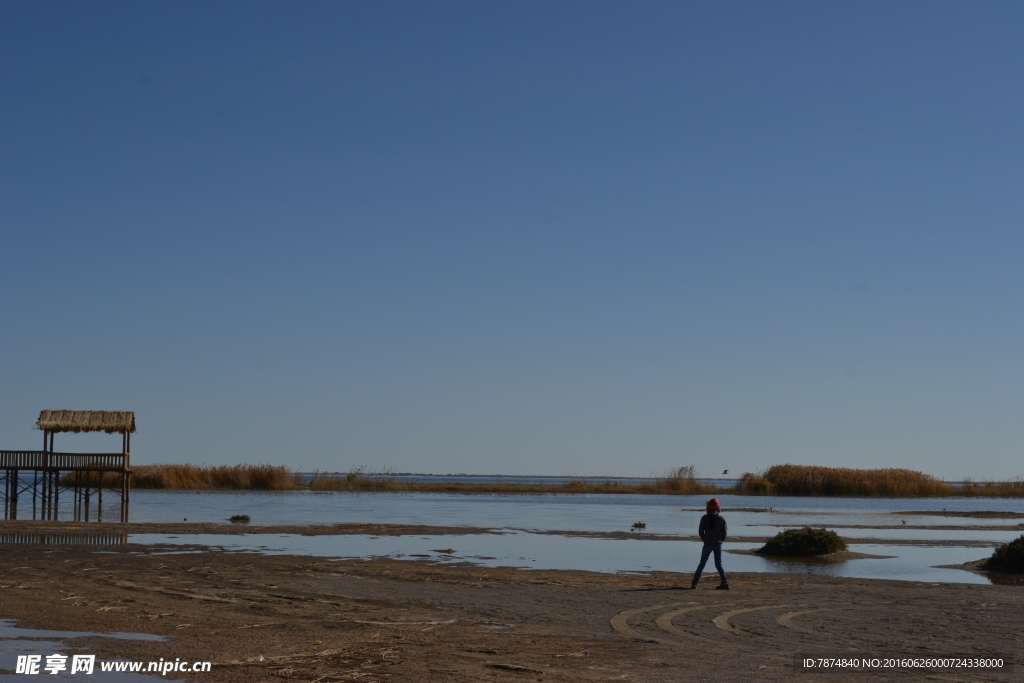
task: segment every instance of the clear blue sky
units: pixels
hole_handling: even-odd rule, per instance
[[[357,465],[420,472],[643,475],[690,463],[705,475],[784,463],[915,468],[946,477],[1024,475],[1024,125],[1024,6],[1019,3],[794,3],[516,2],[89,2],[3,2],[0,13],[0,448],[39,447],[33,423],[43,408],[135,410],[141,430],[133,442],[135,462],[268,463],[335,470]],[[117,437],[64,437],[62,447],[105,450]]]

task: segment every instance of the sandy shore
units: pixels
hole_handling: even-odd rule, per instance
[[[74,642],[97,657],[148,660],[181,658],[215,661],[213,672],[183,676],[196,681],[550,681],[790,680],[796,655],[860,656],[995,655],[1020,659],[1024,653],[1019,617],[1024,608],[1024,586],[939,584],[767,574],[734,574],[730,592],[711,590],[718,578],[709,575],[697,591],[686,590],[691,574],[614,575],[584,572],[499,569],[390,560],[346,561],[205,551],[188,554],[160,554],[160,549],[133,544],[97,547],[0,544],[0,618],[16,619],[22,627],[103,632],[128,631],[172,636],[164,643],[85,638]],[[1019,680],[1018,674],[942,671],[899,673],[900,680]],[[864,673],[800,673],[803,681],[864,680]],[[40,532],[40,523],[4,523],[5,532]],[[195,533],[159,525],[162,533]]]

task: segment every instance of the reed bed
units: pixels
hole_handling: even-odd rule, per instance
[[[1024,497],[1024,480],[1019,479],[1014,481],[994,482],[996,481],[985,482],[965,481],[962,486],[954,487],[955,495],[967,497]]]
[[[258,465],[246,465],[205,467],[193,465],[145,465],[135,467],[131,479],[131,487],[142,489],[207,490],[292,490],[302,488],[296,475],[286,466]]]
[[[316,491],[390,492],[518,494],[600,493],[665,494],[695,494],[720,492],[718,488],[702,485],[696,479],[693,466],[671,470],[649,484],[625,484],[613,481],[597,482],[579,479],[557,484],[436,482],[397,481],[393,476],[385,475],[368,476],[359,471],[342,476],[318,472],[313,474],[307,488]]]
[[[787,464],[774,466],[758,474],[745,473],[737,486],[737,493],[756,495],[807,496],[910,497],[944,497],[962,495],[961,491],[934,477],[920,472],[899,468],[871,469],[836,468]]]
[[[745,495],[896,497],[1024,497],[1024,480],[979,482],[968,480],[959,485],[953,485],[921,472],[899,468],[867,469],[835,468],[786,464],[773,466],[760,473],[744,473],[733,493]]]

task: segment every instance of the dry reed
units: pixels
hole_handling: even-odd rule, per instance
[[[287,467],[267,465],[246,465],[203,467],[192,465],[145,465],[134,468],[131,481],[132,488],[149,489],[205,490],[289,490],[301,488],[297,478]]]
[[[654,479],[652,483],[630,484],[609,480],[602,482],[577,479],[562,483],[539,484],[487,482],[444,482],[398,481],[394,476],[387,474],[368,476],[360,469],[341,476],[316,471],[306,486],[315,491],[384,492],[524,494],[595,493],[652,494],[684,495],[721,492],[718,488],[701,484],[697,481],[693,465],[670,470],[665,476]]]
[[[911,470],[892,468],[868,470],[864,469],[836,468],[787,464],[774,466],[759,474],[745,473],[738,484],[736,492],[753,495],[812,496],[911,497],[941,497],[961,495],[959,490],[929,475]]]

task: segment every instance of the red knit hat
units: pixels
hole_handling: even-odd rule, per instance
[[[721,511],[719,499],[715,498],[712,498],[707,502],[706,507],[708,513],[717,513]]]

